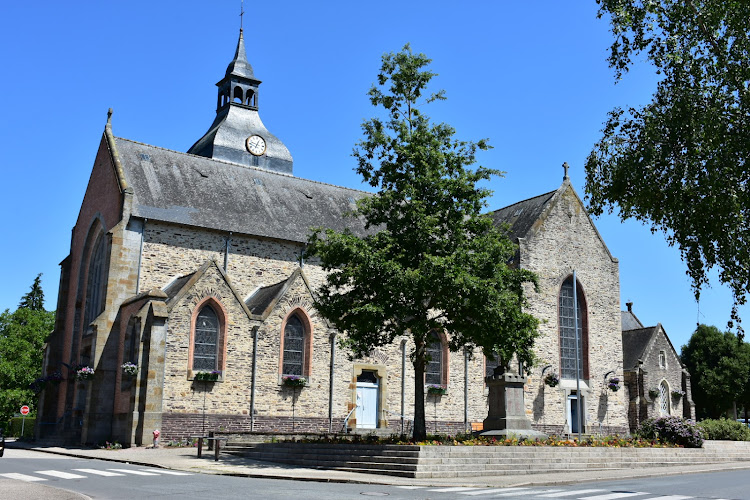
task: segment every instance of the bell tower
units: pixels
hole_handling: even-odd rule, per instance
[[[247,60],[243,31],[242,28],[233,60],[229,64],[223,78],[216,84],[218,88],[216,118],[206,134],[189,149],[187,153],[288,174],[293,174],[293,159],[288,149],[278,138],[270,133],[263,124],[258,113],[258,94],[261,81],[255,77],[252,66]]]

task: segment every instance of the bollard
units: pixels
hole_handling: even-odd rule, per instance
[[[157,429],[153,431],[153,448],[157,448],[159,447],[159,443],[160,431]]]

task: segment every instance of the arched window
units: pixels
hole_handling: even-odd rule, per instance
[[[213,308],[209,305],[205,305],[200,311],[197,317],[195,324],[193,348],[193,358],[192,369],[196,371],[211,371],[219,369],[220,326],[219,318]]]
[[[234,101],[239,103],[243,103],[243,91],[241,87],[237,86],[234,90],[234,94],[233,99]]]
[[[573,279],[571,275],[562,284],[559,296],[559,333],[561,377],[565,379],[576,379],[576,350],[578,352],[579,377],[583,379],[588,378],[588,358],[587,353],[588,347],[585,297],[579,284],[577,288],[577,326],[575,319]],[[578,349],[576,349],[576,339],[578,339]]]
[[[436,332],[431,332],[427,335],[425,350],[428,360],[425,370],[425,383],[428,384],[442,385],[446,383],[444,376],[443,344],[440,338]]]
[[[246,95],[245,104],[249,106],[255,106],[255,94],[253,90],[252,89],[248,89],[246,93]]]
[[[88,325],[100,314],[103,312],[105,304],[107,280],[107,239],[104,233],[101,233],[94,244],[90,259],[87,277],[86,296],[84,319],[84,332],[88,329]]]
[[[283,340],[283,352],[282,375],[290,375],[305,376],[305,328],[300,318],[296,314],[289,317],[284,327]]]
[[[670,394],[669,387],[666,381],[662,381],[659,387],[659,393],[660,415],[665,416],[670,415]]]

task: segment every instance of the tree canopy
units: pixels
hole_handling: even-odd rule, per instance
[[[370,100],[384,115],[363,122],[363,138],[354,148],[358,174],[378,192],[359,201],[353,215],[364,219],[369,235],[357,236],[348,231],[316,230],[309,240],[308,253],[317,256],[329,275],[317,292],[316,309],[345,335],[342,343],[358,358],[405,335],[413,339],[411,358],[415,375],[415,438],[426,436],[424,406],[424,372],[429,359],[426,349],[431,332],[445,332],[451,349],[479,346],[488,354],[497,352],[504,361],[516,355],[527,367],[533,364],[532,342],[537,334],[537,319],[521,310],[525,303],[523,284],[537,284],[533,273],[508,266],[517,250],[504,231],[497,228],[484,212],[489,191],[476,184],[501,173],[475,164],[477,151],[490,147],[484,139],[477,142],[456,140],[454,129],[444,123],[434,124],[422,111],[423,105],[445,98],[443,91],[429,93],[426,86],[435,75],[426,68],[431,61],[423,54],[414,54],[407,44],[401,52],[384,54],[377,82],[369,92]]]
[[[700,324],[687,343],[681,350],[681,360],[691,375],[692,394],[696,407],[696,415],[700,418],[717,418],[723,415],[737,403],[743,403],[750,378],[750,346],[744,342],[738,342],[738,338],[731,332],[721,332],[717,327]]]
[[[55,313],[43,309],[43,293],[40,287],[40,274],[35,280],[30,292],[24,296],[18,309],[12,313],[6,309],[0,316],[0,427],[24,405],[29,405],[33,412],[36,407],[36,398],[30,386],[39,375],[42,369],[44,342],[53,329]]]
[[[653,232],[663,231],[670,245],[678,245],[698,300],[710,269],[717,267],[720,281],[730,287],[734,300],[729,328],[736,324],[742,337],[738,306],[744,304],[750,291],[750,171],[747,161],[750,153],[750,2],[734,0],[598,0],[600,16],[609,16],[615,40],[610,49],[609,63],[619,80],[633,64],[635,56],[641,53],[655,67],[660,78],[651,102],[639,108],[615,109],[610,112],[599,140],[587,160],[586,192],[591,212],[598,215],[617,206],[621,219],[634,218],[650,225]]]

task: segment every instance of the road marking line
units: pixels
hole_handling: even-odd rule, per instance
[[[513,487],[511,488],[494,488],[477,491],[467,492],[462,493],[462,495],[474,496],[485,495],[489,495],[495,493],[502,493],[506,492],[513,491],[525,490],[527,488]]]
[[[427,491],[436,492],[460,492],[473,491],[478,489],[480,488],[472,487],[448,487],[446,488],[432,489]]]
[[[648,493],[640,492],[621,492],[615,493],[586,497],[582,497],[578,500],[610,500],[635,496],[644,495],[648,495]]]
[[[563,492],[546,494],[542,495],[538,495],[541,497],[552,498],[557,498],[561,497],[579,495],[598,492],[605,491],[601,489],[588,489],[584,490],[580,490]]]
[[[531,495],[536,496],[543,493],[550,493],[564,491],[559,489],[535,490],[533,489],[531,490],[517,491],[498,494],[494,497],[500,497],[516,495]]]
[[[644,499],[645,500],[682,500],[692,498],[694,498],[690,496],[674,495],[667,495],[669,496],[650,497],[652,498]]]
[[[85,473],[109,477],[110,476],[122,476],[125,474],[116,473],[103,470],[91,469],[72,469],[74,470]]]
[[[157,470],[159,471],[155,471],[152,469],[141,469],[141,471],[146,472],[155,472],[153,473],[172,475],[181,476],[194,475],[191,473],[161,469]]]
[[[146,472],[137,470],[123,469],[108,469],[108,470],[116,472],[121,472],[121,473],[138,475],[149,476],[158,476],[159,474],[151,472]]]
[[[397,486],[397,487],[402,489],[413,490],[425,488],[424,486],[408,486],[404,485],[406,486]]]
[[[63,479],[79,479],[86,478],[86,476],[79,475],[61,471],[51,470],[45,471],[35,471],[35,473],[40,474],[46,475]]]
[[[4,473],[0,475],[1,476],[10,479],[19,480],[29,482],[44,481],[48,480],[45,478],[41,478],[18,473]]]

